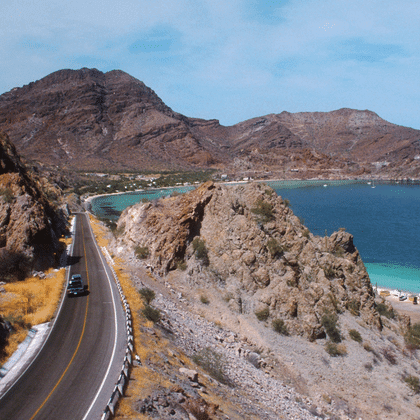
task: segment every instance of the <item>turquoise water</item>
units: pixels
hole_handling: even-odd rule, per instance
[[[155,190],[142,191],[119,194],[99,196],[95,198],[91,201],[92,211],[95,214],[99,217],[107,218],[113,220],[117,220],[124,209],[142,201],[143,200],[151,201],[166,196],[173,194],[174,192],[179,193],[184,193],[193,190],[195,186],[184,186],[182,187],[170,188]]]
[[[280,187],[276,189],[277,194],[288,199],[295,214],[305,220],[305,224],[314,234],[321,235],[330,234],[342,227],[354,235],[354,242],[359,251],[368,271],[372,284],[416,292],[420,292],[420,186],[403,184],[377,184],[374,188],[366,183],[355,183],[337,186],[327,182],[328,187],[318,186],[305,186],[293,189]]]
[[[373,188],[365,182],[339,181],[276,181],[269,183],[280,196],[289,200],[294,213],[303,219],[306,226],[316,235],[328,235],[342,227],[354,235],[354,242],[359,251],[368,271],[372,284],[415,292],[420,292],[420,185],[379,183]],[[194,186],[185,187],[100,197],[92,200],[92,211],[99,216],[116,220],[123,209],[144,199],[151,200],[177,192],[185,192],[194,188]]]

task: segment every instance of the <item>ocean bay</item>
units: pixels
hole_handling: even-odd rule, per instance
[[[380,182],[369,184],[365,181],[271,181],[267,182],[281,197],[290,201],[290,206],[296,215],[301,218],[312,233],[323,236],[343,227],[354,236],[354,242],[359,251],[368,271],[372,284],[415,292],[420,292],[420,225],[418,218],[420,211],[420,185]],[[161,190],[151,190],[124,194],[103,196],[92,199],[92,209],[95,214],[115,220],[123,209],[140,201],[154,199],[177,192],[185,192],[194,188],[195,187],[171,188]]]
[[[311,232],[321,236],[328,235],[343,227],[354,236],[354,244],[358,249],[368,271],[372,284],[415,292],[420,292],[420,224],[418,219],[420,212],[420,186],[409,184],[383,183],[370,184],[363,182],[335,185],[327,183],[320,186],[303,186],[299,188],[276,188],[277,194],[290,201],[291,207],[296,215],[303,219]]]

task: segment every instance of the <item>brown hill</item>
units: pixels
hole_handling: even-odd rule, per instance
[[[14,147],[5,135],[0,134],[0,280],[5,281],[13,280],[16,276],[20,278],[25,277],[29,269],[42,269],[53,264],[55,260],[55,253],[59,250],[58,237],[64,232],[66,225],[65,219],[61,211],[50,202],[42,190],[42,182],[29,174],[21,162]]]
[[[97,70],[82,69],[80,70],[64,70],[53,73],[37,82],[13,90],[0,96],[0,128],[7,132],[21,154],[29,158],[51,164],[74,169],[133,168],[177,166],[194,164],[207,165],[211,162],[211,157],[191,133],[188,126],[180,115],[175,113],[161,101],[155,93],[141,82],[121,71],[112,71],[105,74]]]
[[[29,159],[70,169],[165,169],[220,168],[235,173],[249,171],[287,171],[298,168],[301,177],[358,175],[374,172],[396,176],[420,176],[420,131],[392,124],[380,118],[374,112],[345,109],[326,113],[289,113],[273,114],[245,121],[230,127],[221,126],[217,120],[205,120],[186,117],[173,111],[149,88],[140,81],[119,70],[103,73],[95,69],[84,69],[78,70],[61,70],[23,87],[14,89],[0,96],[0,130],[7,132],[20,154]]]
[[[375,113],[367,110],[363,111],[344,108],[339,110],[330,112],[298,113],[292,114],[285,111],[274,117],[293,133],[309,143],[319,151],[333,155],[339,155],[360,161],[392,161],[413,158],[420,150],[420,131],[392,124],[382,119]]]

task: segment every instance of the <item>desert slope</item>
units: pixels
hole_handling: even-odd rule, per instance
[[[119,235],[113,251],[125,259],[135,273],[147,269],[154,280],[147,285],[161,293],[154,304],[163,312],[162,327],[172,344],[192,358],[211,348],[225,357],[226,383],[234,384],[235,394],[244,396],[242,414],[251,418],[256,409],[265,414],[260,418],[310,418],[314,414],[332,419],[400,419],[415,418],[420,400],[407,384],[405,379],[418,377],[420,370],[417,352],[407,347],[404,338],[410,323],[409,318],[395,314],[387,303],[375,296],[368,276],[350,233],[339,231],[328,237],[317,237],[311,234],[282,199],[264,185],[219,186],[209,183],[186,195],[137,205],[124,211],[118,223]],[[314,408],[298,415],[298,406],[279,390],[281,386],[292,386],[301,396],[292,397]],[[144,287],[137,274],[133,277],[139,287]],[[228,393],[223,386],[218,393]]]

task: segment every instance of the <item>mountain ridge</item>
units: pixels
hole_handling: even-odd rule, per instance
[[[83,68],[79,70],[59,70],[35,82],[0,95],[0,130],[7,132],[19,153],[29,159],[70,169],[96,170],[106,167],[114,169],[149,170],[210,168],[237,172],[235,160],[246,160],[239,165],[244,170],[259,171],[270,170],[287,172],[299,167],[301,177],[337,176],[328,172],[328,168],[334,168],[343,176],[357,176],[376,173],[396,177],[407,176],[420,177],[420,130],[399,126],[385,121],[372,111],[344,108],[329,112],[309,112],[270,114],[250,119],[231,126],[223,126],[217,119],[207,120],[185,116],[169,108],[153,90],[137,79],[120,70],[114,70],[104,73],[96,69]]]

